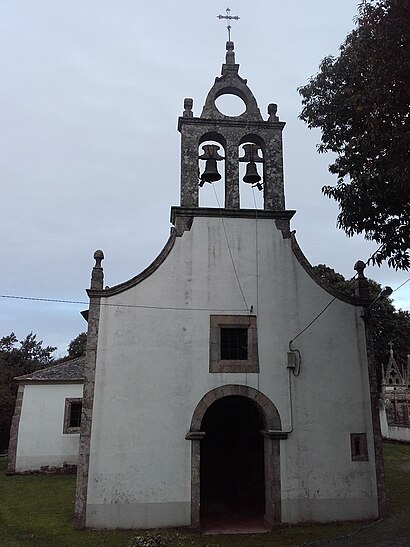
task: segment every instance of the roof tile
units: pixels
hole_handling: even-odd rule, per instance
[[[84,379],[84,369],[85,357],[83,356],[78,358],[73,359],[39,370],[34,371],[28,374],[17,377],[15,379],[20,382],[41,381],[79,381]]]

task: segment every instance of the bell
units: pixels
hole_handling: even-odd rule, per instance
[[[245,183],[252,184],[257,184],[261,179],[260,175],[258,173],[255,162],[252,161],[247,164],[246,171],[245,176],[244,174],[243,180]]]
[[[217,181],[221,179],[221,175],[219,173],[217,169],[217,163],[215,159],[207,159],[206,162],[205,169],[200,178],[202,183],[207,182],[211,183]]]

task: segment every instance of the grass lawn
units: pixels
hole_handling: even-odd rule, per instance
[[[59,476],[45,475],[5,476],[6,460],[2,457],[0,464],[0,543],[1,547],[13,547],[29,545],[46,546],[108,546],[123,547],[196,546],[200,547],[215,546],[256,546],[260,547],[298,545],[315,540],[338,537],[356,529],[364,523],[336,523],[323,525],[285,526],[263,535],[213,536],[204,536],[186,531],[168,532],[160,532],[164,536],[161,543],[155,540],[157,534],[153,532],[140,533],[135,531],[74,531],[71,524],[73,512],[75,488],[75,478],[71,476]],[[385,462],[387,489],[390,515],[394,515],[406,507],[410,507],[410,445],[385,443]],[[145,536],[145,540],[136,538]]]
[[[384,443],[385,472],[389,514],[392,515],[400,512],[403,508],[410,507],[410,445],[395,443]]]

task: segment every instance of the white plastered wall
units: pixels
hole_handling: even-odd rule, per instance
[[[83,384],[72,384],[66,383],[58,384],[44,383],[38,384],[25,384],[18,434],[16,458],[16,472],[32,470],[38,470],[43,466],[61,467],[64,463],[69,464],[77,464],[79,445],[79,433],[64,434],[63,429],[65,402],[65,398],[82,398]]]
[[[290,239],[284,239],[272,219],[225,219],[195,217],[191,230],[179,237],[166,260],[148,279],[121,294],[101,300],[111,306],[102,306],[99,329],[88,494],[87,525],[99,527],[146,527],[190,524],[191,444],[185,439],[195,407],[208,390],[226,384],[244,384],[258,389],[270,398],[280,413],[284,431],[291,427],[288,400],[288,371],[285,365],[289,342],[334,298],[310,278],[293,255]],[[301,376],[292,379],[293,401],[293,430],[281,444],[282,522],[373,517],[377,515],[376,486],[364,332],[360,309],[336,300],[330,307],[295,343],[302,356]],[[245,314],[251,305],[257,318],[260,373],[208,373],[210,313]],[[351,462],[350,433],[367,433],[369,462]],[[192,311],[115,307],[114,303],[154,306],[165,308],[187,308]]]
[[[384,402],[381,402],[379,415],[380,419],[381,431],[382,436],[386,439],[404,442],[410,443],[410,427],[402,426],[389,425],[388,423],[386,410]]]

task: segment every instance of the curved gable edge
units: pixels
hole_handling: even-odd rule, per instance
[[[368,305],[368,301],[362,298],[348,295],[338,291],[315,273],[311,264],[306,257],[300,247],[293,232],[291,234],[291,246],[293,253],[300,264],[306,272],[312,279],[314,282],[331,295],[344,302],[356,306],[364,306]]]
[[[157,257],[153,261],[150,265],[141,272],[132,278],[120,284],[101,290],[87,289],[87,293],[89,297],[107,297],[116,295],[129,289],[140,283],[154,273],[166,259],[174,246],[177,235],[175,227],[171,227],[169,238]]]

